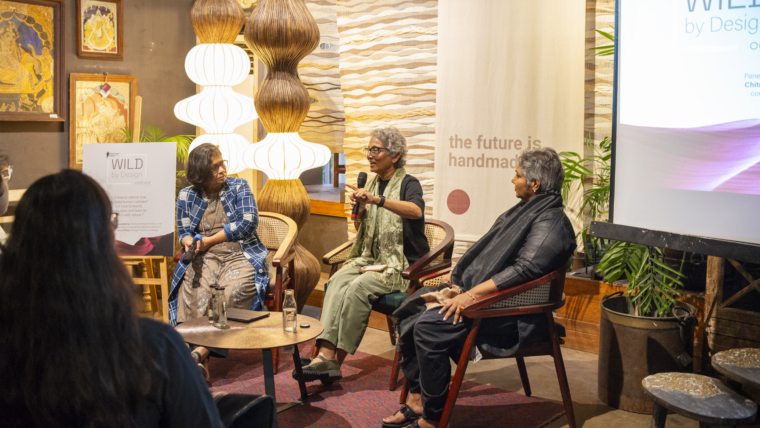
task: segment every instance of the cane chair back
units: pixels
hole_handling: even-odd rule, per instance
[[[278,214],[266,212],[259,212],[259,224],[257,229],[257,233],[261,241],[270,252],[277,251],[286,240],[291,233],[291,226],[287,220],[290,220],[286,217]]]
[[[439,245],[446,237],[446,229],[439,224],[431,223],[425,223],[425,235],[427,239],[430,249],[432,249]],[[431,262],[429,266],[435,266],[444,262],[444,254],[442,253]]]

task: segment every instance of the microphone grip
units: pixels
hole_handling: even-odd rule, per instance
[[[182,257],[182,262],[185,264],[189,264],[193,260],[198,244],[201,239],[201,234],[196,234],[191,245],[189,250],[185,252],[185,253]]]
[[[354,220],[358,220],[358,217],[360,209],[360,204],[357,200],[356,203],[353,208],[351,216],[351,220],[354,221]]]

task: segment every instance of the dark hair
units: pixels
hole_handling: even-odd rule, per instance
[[[218,147],[210,143],[203,143],[192,150],[189,154],[186,167],[186,178],[196,192],[201,193],[209,184],[213,178],[213,173],[211,170],[212,163],[211,159],[214,154],[219,154],[221,157],[221,152]]]
[[[123,427],[133,425],[138,404],[145,399],[151,384],[151,374],[158,364],[144,347],[135,310],[136,289],[124,265],[115,252],[110,203],[105,192],[95,181],[79,172],[67,170],[41,178],[31,185],[18,204],[14,223],[0,262],[0,406],[4,426],[67,427]]]

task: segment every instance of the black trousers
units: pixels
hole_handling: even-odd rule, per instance
[[[437,421],[441,418],[450,386],[451,368],[449,358],[458,361],[471,324],[470,320],[461,321],[453,326],[453,316],[447,320],[443,321],[444,314],[439,314],[440,308],[434,308],[427,311],[419,317],[412,328],[407,330],[399,339],[399,347],[402,357],[400,366],[408,384],[410,393],[421,394],[424,412],[423,417],[428,420]]]

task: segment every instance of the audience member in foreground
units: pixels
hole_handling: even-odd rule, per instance
[[[115,214],[103,189],[90,178],[76,171],[68,170],[43,178],[32,184],[17,206],[15,221],[0,262],[0,388],[0,422],[6,427],[222,427],[218,412],[206,386],[182,339],[170,326],[148,319],[138,318],[135,311],[136,288],[114,249]]]
[[[409,400],[397,413],[383,420],[383,427],[436,427],[441,417],[450,386],[450,357],[458,360],[472,321],[460,318],[460,312],[481,297],[536,279],[561,267],[566,263],[576,247],[572,225],[563,210],[563,203],[560,192],[564,177],[563,167],[556,152],[550,148],[522,152],[519,158],[515,176],[512,180],[516,196],[522,201],[501,215],[489,231],[464,254],[446,281],[462,288],[462,293],[447,301],[442,308],[425,309],[425,300],[419,297],[436,289],[432,287],[421,288],[394,313],[400,322],[399,348],[402,355],[401,367],[409,385]],[[548,333],[544,316],[529,315],[521,317],[488,318],[482,321],[478,337],[478,346],[493,354],[506,357],[513,354],[520,345],[543,339]]]
[[[325,329],[317,339],[318,356],[303,368],[304,381],[333,381],[342,378],[340,366],[347,353],[355,353],[366,329],[373,303],[383,295],[406,290],[409,282],[401,277],[401,272],[430,250],[424,232],[424,203],[422,189],[418,179],[406,173],[404,167],[407,150],[406,140],[398,129],[389,127],[373,130],[366,153],[370,166],[370,171],[376,173],[367,183],[365,188],[359,189],[349,185],[354,191],[350,196],[352,205],[360,204],[359,219],[355,221],[357,236],[347,260],[339,271],[328,281],[321,319]],[[383,270],[360,273],[359,268],[371,265],[383,265]],[[294,370],[293,377],[298,377]]]

